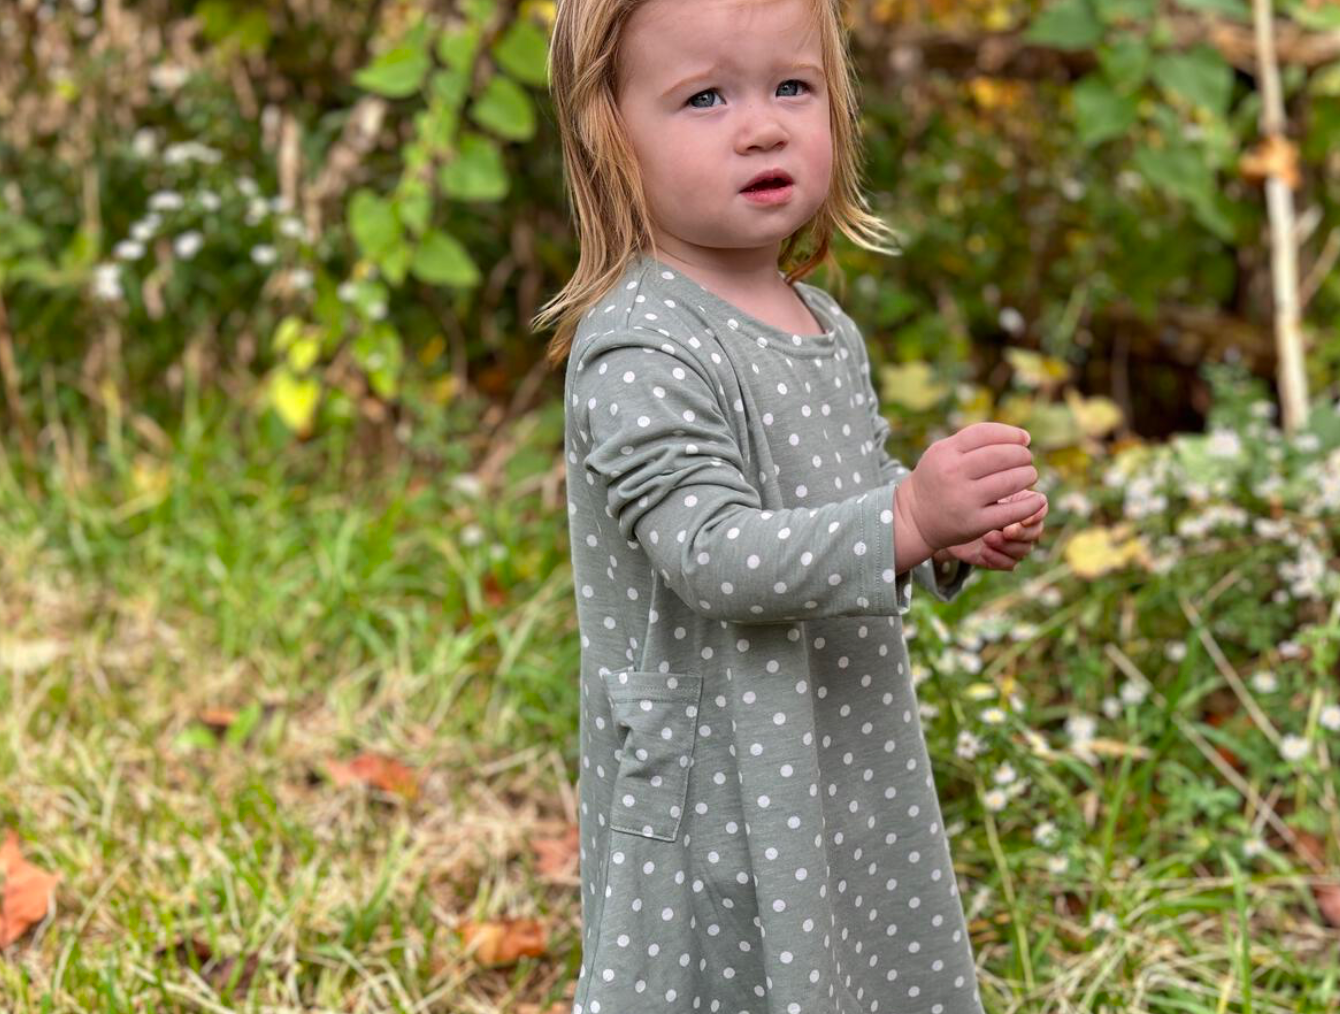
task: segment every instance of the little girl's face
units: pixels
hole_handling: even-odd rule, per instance
[[[830,111],[813,0],[653,0],[633,14],[621,43],[618,104],[639,163],[658,243],[668,234],[681,249],[774,251],[820,207],[829,192],[832,164]],[[781,168],[793,179],[790,198],[779,203],[758,203],[740,193],[760,171]]]

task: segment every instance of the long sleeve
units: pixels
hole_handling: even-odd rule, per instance
[[[879,400],[873,385],[870,363],[864,342],[857,333],[854,344],[860,349],[861,371],[865,384],[864,394],[874,433],[874,448],[881,478],[886,482],[892,482],[895,487],[911,475],[911,470],[887,452],[886,445],[891,433],[891,427],[879,408]],[[952,602],[961,591],[965,582],[974,569],[971,564],[957,559],[949,570],[944,570],[931,557],[911,569],[914,581],[941,602]]]
[[[705,616],[744,623],[762,623],[835,616],[902,614],[910,607],[911,574],[894,572],[893,482],[814,508],[763,509],[757,488],[746,478],[747,464],[707,369],[689,350],[653,332],[635,327],[596,339],[585,352],[571,383],[570,410],[578,413],[580,434],[590,442],[585,457],[584,480],[604,486],[610,515],[624,539],[638,543],[670,587],[691,608]]]

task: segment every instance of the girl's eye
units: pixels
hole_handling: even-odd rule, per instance
[[[686,104],[693,108],[703,109],[714,108],[710,105],[695,104],[695,100],[702,96],[715,94],[717,90],[714,88],[699,92],[692,96],[687,100]],[[783,84],[778,87],[785,87],[786,85],[795,84],[807,90],[811,87],[806,83],[798,79],[789,79],[781,83]],[[782,97],[795,97],[800,93],[792,93]]]

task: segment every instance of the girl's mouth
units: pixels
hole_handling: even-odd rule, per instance
[[[793,183],[786,183],[780,180],[765,180],[751,188],[741,191],[741,195],[753,203],[765,205],[772,205],[786,202],[791,198],[794,188]]]

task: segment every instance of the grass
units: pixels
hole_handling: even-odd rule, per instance
[[[172,436],[112,421],[56,428],[35,469],[0,450],[0,826],[18,829],[26,858],[61,876],[55,913],[0,956],[0,1009],[8,1011],[566,1011],[579,959],[576,866],[550,871],[534,841],[561,837],[575,820],[577,658],[554,405],[494,438],[513,442],[495,489],[472,482],[459,460],[404,456],[373,472],[367,454],[333,436],[297,443],[241,411],[202,404]],[[1098,520],[1059,509],[1056,493],[1046,541],[1015,573],[982,574],[953,605],[916,604],[908,637],[988,1009],[995,1011],[1319,1012],[1340,1010],[1340,936],[1319,904],[1337,885],[1336,735],[1317,724],[1337,690],[1326,645],[1340,627],[1333,604],[1270,598],[1288,547],[1245,535],[1177,541],[1168,519],[1149,519],[1150,538],[1182,561],[1170,575],[1126,568],[1092,581],[1077,580],[1063,553],[1068,538]],[[543,954],[488,968],[462,941],[463,923],[535,917],[547,932]],[[417,794],[336,783],[325,763],[375,751],[415,771]],[[1304,733],[1314,750],[1303,760],[1281,760],[1278,735]],[[1238,675],[1267,665],[1279,689],[1261,693]],[[1101,712],[1095,736],[1068,736],[1068,719]],[[957,750],[963,731],[979,737],[979,752]]]

